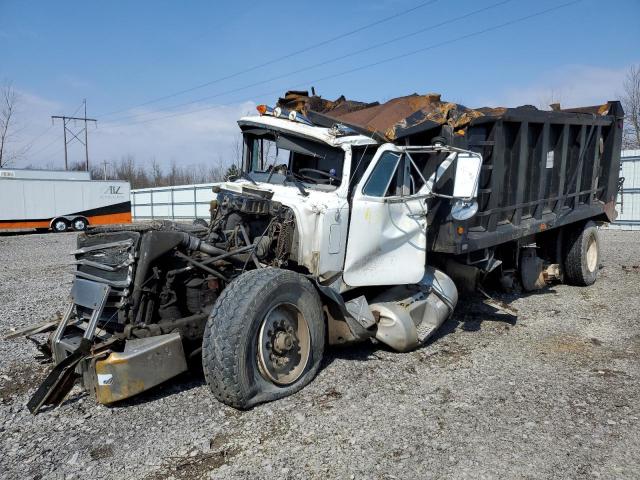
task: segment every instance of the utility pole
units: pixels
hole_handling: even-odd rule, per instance
[[[107,180],[107,165],[110,163],[105,160],[102,161],[104,162],[101,162],[103,166],[103,170],[104,178],[102,179]]]
[[[87,171],[89,171],[88,131],[88,122],[92,122],[96,125],[98,124],[96,119],[87,118],[86,113],[86,99],[84,99],[84,117],[54,116],[51,117],[53,122],[57,119],[62,119],[65,159],[65,170],[68,170],[68,152],[67,145],[75,139],[76,140],[85,146],[85,166]],[[84,129],[74,131],[68,126],[72,121],[74,128],[79,120],[84,123]],[[67,133],[71,134],[71,138],[67,141]],[[84,141],[80,136],[84,132]]]

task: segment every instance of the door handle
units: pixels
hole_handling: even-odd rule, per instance
[[[407,216],[408,218],[417,219],[426,217],[426,212],[421,212],[423,213],[411,213],[407,214]]]

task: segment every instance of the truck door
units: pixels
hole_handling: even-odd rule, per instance
[[[411,174],[411,164],[401,147],[390,144],[381,146],[354,190],[343,277],[345,283],[351,286],[411,284],[421,280],[425,272],[426,252],[426,199],[421,185],[416,186],[415,180]]]

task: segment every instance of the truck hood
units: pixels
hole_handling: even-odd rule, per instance
[[[218,185],[222,189],[238,193],[260,190],[273,193],[272,200],[279,202],[291,209],[295,215],[298,240],[298,263],[307,267],[312,274],[321,275],[320,258],[326,248],[322,241],[324,231],[328,228],[328,224],[344,223],[348,221],[348,200],[340,196],[335,192],[322,192],[309,189],[307,196],[303,196],[295,186],[267,184],[260,182],[256,185],[244,180],[238,180],[234,182],[224,182]]]

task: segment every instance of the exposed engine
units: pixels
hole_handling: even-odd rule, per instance
[[[132,227],[124,232],[121,225],[116,232],[104,227],[79,236],[76,254],[77,277],[110,285],[111,291],[98,325],[105,331],[118,334],[123,338],[141,338],[178,331],[184,341],[187,351],[197,351],[207,318],[218,295],[229,282],[244,271],[265,266],[282,267],[292,262],[292,246],[295,230],[294,216],[289,208],[270,199],[270,193],[257,190],[240,193],[217,189],[217,197],[211,204],[211,217],[209,225],[188,225],[169,222],[160,222]],[[78,314],[88,318],[91,312],[77,305]]]

